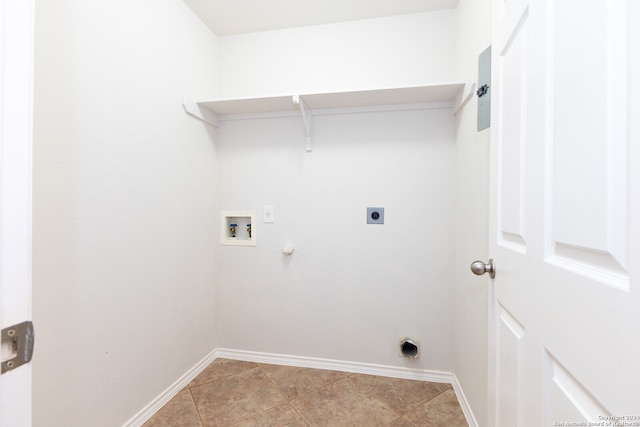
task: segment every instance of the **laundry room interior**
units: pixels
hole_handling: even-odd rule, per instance
[[[53,2],[36,1],[33,169],[33,316],[38,338],[33,361],[33,425],[46,425],[46,419],[72,426],[101,414],[96,426],[135,425],[217,358],[276,363],[451,383],[470,425],[487,425],[487,286],[468,269],[474,259],[488,259],[490,128],[477,130],[478,59],[491,43],[491,9],[489,0],[457,0],[435,10],[218,35],[198,13],[198,0],[137,0],[104,2],[61,0]],[[416,344],[405,355],[403,339]]]

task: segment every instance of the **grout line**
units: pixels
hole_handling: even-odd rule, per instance
[[[338,383],[339,382],[347,380],[351,376],[349,376],[335,380],[309,391],[300,394],[292,399],[290,400],[292,401],[296,400],[300,398],[308,395],[312,393],[328,387]]]
[[[239,424],[244,422],[252,418],[260,415],[274,408],[276,406],[263,410],[265,411],[258,412],[250,415],[237,421],[232,423],[233,424],[228,425],[228,427],[232,427]]]
[[[267,412],[277,407],[278,406],[286,404],[291,409],[300,416],[304,423],[308,426],[311,426],[306,420],[289,402],[285,400],[285,401],[277,403],[277,404],[260,412],[250,415],[229,425],[228,427],[232,427],[258,416]]]
[[[305,424],[309,427],[311,426],[310,422],[304,417],[292,403],[294,401],[302,397],[337,383],[338,382],[345,380],[352,376],[353,374],[346,375],[344,378],[340,378],[334,381],[332,381],[314,389],[297,395],[290,400],[275,383],[269,375],[265,371],[262,367],[262,365],[270,365],[266,363],[257,363],[263,373],[269,380],[272,384],[280,393],[284,397],[285,401],[292,410],[302,419]],[[284,365],[275,365],[290,368],[299,369],[318,370],[313,368],[306,368],[292,367]],[[333,371],[336,372],[344,372],[342,371]]]
[[[401,419],[407,423],[411,425],[410,426],[414,427],[415,425],[414,423],[408,420],[403,418],[405,416],[403,415],[399,417],[391,421],[391,422],[385,425],[390,426],[396,422]]]
[[[216,382],[221,380],[230,378],[237,375],[242,374],[254,369],[258,368],[264,374],[258,363],[254,362],[247,362],[256,366],[249,367],[245,370],[228,375],[219,377],[206,382],[201,383],[192,387],[197,388],[204,385]],[[189,393],[194,404],[199,418],[202,426],[204,427],[205,425],[203,418],[192,394],[192,389],[189,383],[185,388],[189,390]],[[254,416],[256,416],[273,408],[283,402],[281,402],[259,413],[253,414],[234,423],[229,426],[230,427],[237,424],[242,422]],[[214,360],[209,366],[215,362]],[[286,402],[286,397],[284,401]]]
[[[253,362],[261,372],[278,392],[283,400],[276,403],[272,406],[264,410],[250,415],[230,425],[229,427],[232,427],[250,419],[254,417],[258,416],[271,410],[282,404],[286,404],[297,413],[294,408],[290,405],[289,401],[282,391],[280,389],[267,374],[259,363]],[[308,422],[307,424],[303,417],[303,421],[308,425]],[[250,369],[255,369],[254,367]]]
[[[287,402],[292,409],[303,421],[308,427],[312,426],[311,425],[303,415],[289,402]]]
[[[311,393],[311,391],[307,393],[297,395],[293,399],[289,399],[282,391],[274,382],[270,376],[266,373],[262,367],[263,364],[257,363],[263,373],[280,393],[283,397],[287,405],[302,419],[306,426],[310,427],[311,426],[309,422],[297,409],[291,402],[295,400],[301,396]],[[318,387],[312,391],[316,391],[324,387]],[[327,386],[336,382],[340,380],[338,380],[324,386]],[[285,365],[276,365],[279,366],[287,366]],[[302,368],[305,369],[313,369],[311,368]]]
[[[204,427],[205,424],[204,423],[202,416],[193,396],[191,391],[190,387],[187,386],[186,389],[188,390],[190,398],[193,403],[196,410],[197,415],[200,421],[201,426]]]
[[[392,413],[396,415],[395,419],[390,422],[396,421],[404,416],[404,414],[400,413],[394,409],[376,395],[366,393],[356,381],[354,381],[354,386],[357,392],[361,395],[377,402],[382,406],[388,409]],[[356,375],[358,374],[353,374]],[[378,376],[373,376],[376,377]]]
[[[256,366],[250,367],[240,372],[238,372],[231,374],[218,377],[214,379],[209,380],[205,382],[194,385],[193,388],[196,388],[201,386],[207,384],[232,377],[239,374],[244,373],[252,369],[255,369],[258,365],[258,363],[254,362],[245,362],[251,364],[256,365]],[[195,378],[187,384],[187,386],[190,390],[192,388],[191,384],[197,377]],[[215,363],[215,361],[208,365],[205,369],[205,370],[214,363]],[[224,359],[227,360],[234,360],[232,359]]]
[[[448,391],[449,391],[449,388],[446,389],[424,402],[421,404],[427,403],[431,401]]]
[[[327,370],[330,371],[345,374],[345,377],[334,380],[311,390],[301,393],[294,397],[290,399],[285,396],[286,402],[290,402],[326,387],[347,379],[358,374],[337,370]],[[310,370],[323,371],[327,371],[322,369],[291,366],[285,365],[280,365],[269,363],[258,363],[258,365],[272,365],[290,368]],[[280,390],[276,384],[271,381],[278,390]],[[271,378],[263,371],[266,376],[271,380]]]
[[[259,363],[255,363],[259,366],[258,367],[262,373],[272,385],[279,393],[285,402],[289,403],[289,400],[279,387],[277,386],[268,374],[267,374]]]
[[[422,406],[430,402],[439,396],[443,394],[448,391],[451,387],[449,387],[444,389],[444,390],[428,399],[417,404],[411,407],[411,409],[406,412],[403,416],[414,411],[421,406]]]

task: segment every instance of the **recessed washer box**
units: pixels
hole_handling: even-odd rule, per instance
[[[256,246],[256,216],[255,212],[247,211],[222,211],[221,216],[220,245],[244,246]]]
[[[384,224],[384,208],[382,207],[367,207],[367,224]]]

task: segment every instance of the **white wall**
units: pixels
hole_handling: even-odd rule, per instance
[[[479,425],[487,425],[487,325],[488,279],[471,274],[469,266],[476,259],[485,260],[489,259],[488,248],[489,145],[490,129],[477,133],[477,99],[475,95],[456,117],[456,230],[455,284],[453,320],[454,324],[454,371],[472,408]],[[491,0],[460,0],[457,9],[457,36],[456,49],[458,74],[461,81],[471,81],[473,73],[477,77],[478,55],[491,44]]]
[[[452,81],[455,75],[455,11],[449,10],[300,28],[220,37],[220,96],[225,97],[234,97],[350,90],[417,85]]]
[[[33,208],[33,312],[37,339],[33,364],[34,426],[111,426],[122,425],[215,347],[214,320],[215,241],[211,238],[217,227],[215,147],[205,126],[183,114],[181,96],[215,95],[216,75],[216,39],[181,0],[122,0],[106,1],[41,0],[36,5],[34,184]]]
[[[436,370],[452,371],[452,319],[454,235],[454,117],[449,109],[424,110],[314,116],[313,121],[313,153],[304,151],[304,132],[300,117],[225,121],[220,127],[218,144],[221,209],[257,211],[257,247],[221,246],[219,253],[219,285],[220,347],[226,348]],[[409,335],[422,343],[422,357],[414,361],[398,356],[398,338]],[[385,225],[366,225],[366,206],[385,208]],[[263,225],[261,215],[263,204],[274,205],[276,223]],[[283,255],[280,248],[289,241],[297,248],[291,258]]]
[[[454,225],[454,117],[449,109],[317,116],[313,117],[313,153],[304,152],[304,133],[300,117],[222,122],[218,137],[221,209],[262,211],[263,204],[275,205],[277,222],[273,225],[258,223],[258,247],[220,247],[219,284],[220,347],[236,349],[448,371],[453,370],[452,336]],[[220,96],[235,97],[417,85],[455,80],[455,10],[284,30],[220,37]],[[398,356],[398,338],[409,335],[421,341],[423,355],[413,362]],[[366,224],[366,206],[385,206],[385,226]],[[291,258],[282,257],[281,246],[290,240],[297,249]]]

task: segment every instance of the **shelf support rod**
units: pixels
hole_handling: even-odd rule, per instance
[[[217,128],[219,126],[217,114],[201,106],[195,102],[188,100],[183,98],[182,103],[183,108],[186,113],[191,116],[201,121]]]
[[[302,98],[298,95],[293,95],[293,103],[299,106],[306,134],[306,152],[312,152],[311,141],[311,111],[308,106]]]

